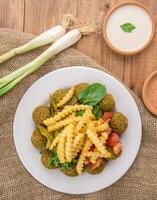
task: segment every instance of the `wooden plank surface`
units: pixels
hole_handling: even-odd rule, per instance
[[[0,0],[0,27],[4,27],[11,28],[21,31],[34,34],[38,34],[52,26],[60,22],[63,14],[67,13],[71,13],[75,16],[82,20],[89,19],[97,19],[100,15],[100,13],[106,13],[109,9],[109,8],[118,3],[125,2],[127,0]],[[82,39],[75,47],[77,49],[83,52],[94,59],[100,64],[105,67],[115,75],[123,81],[133,90],[141,97],[141,90],[143,83],[145,79],[153,70],[157,69],[157,36],[156,34],[151,44],[147,49],[140,53],[136,55],[128,57],[118,55],[110,50],[104,42],[101,33],[97,36],[90,36]],[[145,4],[150,10],[154,15],[156,19],[157,16],[157,0],[138,0],[137,1]]]

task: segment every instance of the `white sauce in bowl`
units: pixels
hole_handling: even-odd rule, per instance
[[[153,25],[150,15],[141,7],[137,5],[129,4],[128,5],[124,5],[119,7],[112,12],[108,19],[106,26],[106,34],[110,43],[116,48],[122,51],[128,52],[135,51],[145,46],[145,45],[148,41],[150,38],[152,33]],[[132,32],[128,33],[123,31],[120,26],[126,23],[130,23],[136,27]]]

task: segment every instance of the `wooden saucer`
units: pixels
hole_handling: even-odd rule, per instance
[[[146,78],[146,79],[143,86],[142,93],[143,102],[150,112],[156,116],[157,116],[157,70],[153,72]]]
[[[106,15],[104,19],[103,28],[103,36],[105,41],[109,48],[116,52],[117,53],[123,55],[129,55],[127,56],[131,55],[136,54],[140,52],[146,48],[151,42],[155,33],[155,26],[156,28],[155,20],[152,14],[144,4],[143,6],[143,4],[132,1],[127,1],[129,2],[121,3],[119,4],[110,9],[108,13]],[[140,7],[145,10],[150,17],[150,18],[152,22],[152,31],[150,36],[148,40],[144,45],[144,46],[141,47],[135,50],[129,51],[125,51],[118,48],[111,43],[107,35],[107,23],[109,18],[113,12],[114,11],[118,8],[122,6],[124,6],[125,5],[135,5]]]

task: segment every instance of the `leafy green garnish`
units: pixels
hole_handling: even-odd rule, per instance
[[[81,110],[76,112],[76,116],[82,116],[83,115],[85,111]]]
[[[63,169],[67,169],[71,168],[77,163],[77,159],[74,159],[70,162],[66,162],[61,164],[60,168]]]
[[[99,83],[95,83],[93,84],[92,84],[88,87],[80,92],[78,96],[78,100],[83,104],[89,105],[92,106],[96,105],[97,103],[101,101],[104,96],[105,96],[107,92],[105,86]]]
[[[52,163],[56,168],[63,169],[67,169],[71,168],[77,163],[77,159],[74,159],[70,162],[60,163],[58,157],[57,153],[54,151],[52,151],[51,157],[48,162],[50,166]]]
[[[102,112],[99,106],[94,106],[93,111],[92,111],[95,116],[97,120],[101,118],[102,116]]]
[[[97,105],[93,107],[93,111],[92,112],[95,116],[97,120],[101,118],[102,116],[102,112],[99,106]],[[81,110],[76,112],[76,116],[83,116],[83,115],[85,111]]]
[[[137,28],[132,24],[130,23],[125,23],[121,25],[120,24],[120,28],[125,32],[130,33],[135,29]]]
[[[53,164],[56,168],[57,167],[59,166],[59,160],[56,152],[54,151],[52,151],[50,159],[48,161],[49,165]]]

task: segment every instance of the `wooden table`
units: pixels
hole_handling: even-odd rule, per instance
[[[68,13],[72,13],[80,19],[97,19],[101,12],[106,13],[110,7],[118,3],[125,2],[124,0],[0,0],[0,26],[3,27],[12,28],[21,31],[34,34],[38,34],[52,26],[60,22],[63,14]],[[117,76],[124,82],[133,90],[141,97],[141,90],[144,80],[153,70],[157,69],[157,34],[154,38],[151,44],[147,49],[140,53],[136,55],[128,57],[118,55],[110,50],[104,42],[102,35],[95,37],[91,36],[83,39],[74,47],[83,52],[94,59],[100,64],[106,67],[110,71]],[[136,2],[141,2],[148,6],[149,10],[157,17],[157,0],[139,0]]]

